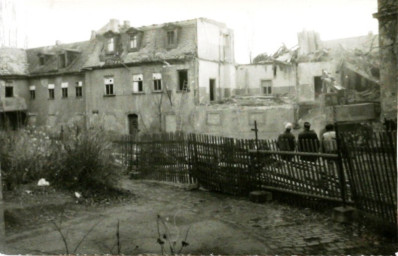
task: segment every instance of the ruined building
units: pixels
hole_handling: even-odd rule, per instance
[[[229,97],[234,86],[235,77],[233,32],[221,23],[203,18],[141,27],[132,27],[127,21],[120,25],[117,20],[113,20],[97,31],[93,31],[89,41],[56,45],[25,50],[6,48],[0,49],[0,113],[3,124],[7,123],[14,127],[21,123],[36,125],[45,125],[59,129],[66,126],[99,127],[109,131],[124,133],[185,130],[190,131],[195,128],[195,106]]]
[[[381,119],[397,119],[397,105],[398,71],[398,16],[398,2],[395,0],[378,0],[378,12],[373,15],[379,22],[379,37],[381,65],[380,73],[381,95],[381,106],[382,112]]]

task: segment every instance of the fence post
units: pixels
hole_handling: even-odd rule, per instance
[[[338,156],[337,163],[339,178],[340,184],[341,196],[343,207],[346,207],[346,182],[343,168],[342,161],[342,148],[340,135],[338,126],[338,122],[335,122],[336,141],[337,145],[337,150]]]

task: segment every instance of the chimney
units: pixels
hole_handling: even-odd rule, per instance
[[[92,40],[96,38],[96,32],[97,31],[93,30],[92,29],[91,34],[90,40]]]
[[[115,19],[110,19],[109,23],[109,27],[112,31],[117,32],[120,30],[118,28],[119,24],[119,20]]]
[[[58,46],[62,44],[60,40],[56,40],[55,46],[56,45]]]
[[[123,25],[125,26],[123,27],[130,27],[130,21],[126,20],[125,20]]]

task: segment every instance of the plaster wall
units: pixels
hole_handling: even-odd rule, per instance
[[[64,76],[50,77],[44,77],[32,78],[27,81],[26,91],[29,96],[29,87],[35,85],[35,99],[28,99],[29,118],[28,120],[31,125],[46,125],[58,129],[62,126],[69,126],[78,125],[82,127],[85,125],[85,104],[86,86],[83,75],[62,75]],[[66,82],[68,83],[68,97],[63,99],[62,95],[61,84]],[[76,97],[76,86],[79,81],[83,82],[82,91],[82,97]],[[54,84],[54,99],[49,99],[48,84]]]
[[[272,80],[272,94],[277,95],[285,95],[295,97],[296,78],[295,67],[288,65],[276,65],[276,75],[274,76],[273,64],[250,64],[248,65],[238,65],[236,73],[236,86],[237,90],[236,94],[245,95],[262,95],[261,80]]]
[[[225,25],[217,24],[213,22],[206,21],[206,19],[197,19],[197,38],[198,54],[198,58],[201,59],[216,61],[224,61],[230,63],[234,63],[234,36],[233,31],[225,27]],[[222,36],[224,34],[228,35],[228,39],[225,43]],[[224,46],[225,50],[222,50]]]
[[[293,122],[294,118],[293,107],[288,105],[275,106],[269,107],[251,107],[228,105],[216,105],[212,106],[198,106],[196,109],[196,116],[197,120],[195,130],[195,132],[229,137],[250,139],[254,138],[254,132],[250,130],[254,127],[254,122],[256,119],[259,131],[258,136],[262,139],[276,139],[279,134],[283,132],[286,122]]]
[[[299,82],[298,99],[299,102],[308,102],[315,101],[315,95],[314,76],[322,76],[322,70],[326,70],[334,75],[336,71],[336,67],[335,63],[331,62],[307,62],[303,63],[299,63],[298,68],[298,77]]]
[[[136,114],[138,117],[138,129],[143,133],[158,132],[162,130],[166,130],[181,129],[188,131],[192,125],[191,117],[194,104],[194,89],[191,89],[187,92],[182,92],[178,91],[178,70],[184,69],[188,70],[188,80],[191,88],[196,88],[195,64],[194,61],[174,65],[164,68],[161,64],[144,65],[125,68],[126,67],[94,70],[86,73],[87,89],[87,98],[86,111],[88,116],[87,123],[89,127],[101,127],[108,131],[126,134],[129,132],[128,125],[128,114]],[[172,104],[166,93],[154,92],[152,76],[153,73],[162,73],[162,88],[169,91]],[[143,74],[143,93],[133,93],[133,81],[132,76],[136,74]],[[105,96],[104,78],[111,75],[114,79],[114,96]]]

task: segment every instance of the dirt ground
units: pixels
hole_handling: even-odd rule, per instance
[[[6,231],[6,254],[57,254],[66,253],[65,244],[56,225],[64,235],[69,253],[90,254],[117,254],[116,229],[119,221],[120,254],[162,253],[158,240],[158,228],[160,228],[161,240],[164,244],[164,253],[170,253],[170,246],[180,249],[182,240],[189,244],[180,251],[185,254],[338,254],[394,254],[398,249],[396,243],[354,226],[346,226],[334,223],[330,219],[330,214],[325,214],[305,209],[292,207],[275,202],[260,204],[253,203],[244,198],[233,197],[200,190],[193,190],[154,182],[131,180],[125,179],[122,184],[123,188],[130,191],[130,195],[92,203],[87,200],[78,200],[69,192],[59,192],[51,188],[39,189],[32,187],[24,187],[13,193],[5,195],[4,211]],[[157,215],[162,217],[169,230],[165,237],[162,222],[157,224]]]

